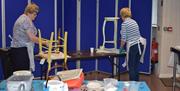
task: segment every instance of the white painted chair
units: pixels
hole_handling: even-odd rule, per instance
[[[117,31],[114,27],[114,34],[113,38],[114,36],[113,40],[106,40],[106,32],[105,34],[106,29],[105,29],[107,21],[108,22],[114,22],[114,24],[118,22],[116,21],[120,18],[118,17],[105,17],[103,25],[103,31],[102,29],[103,35],[103,46],[102,44],[101,48],[105,48],[105,45],[108,44],[113,44],[115,49],[117,45]]]

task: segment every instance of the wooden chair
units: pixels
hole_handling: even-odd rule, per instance
[[[38,30],[39,34],[39,54],[42,58],[47,59],[48,67],[46,74],[46,80],[48,80],[49,72],[53,69],[60,67],[64,68],[63,69],[63,70],[67,70],[68,69],[67,64],[67,57],[68,59],[67,50],[67,34],[69,33],[65,32],[64,37],[62,37],[58,36],[58,40],[53,40],[54,34],[54,32],[51,33],[51,35],[50,40],[44,39],[41,37],[41,32],[39,31]],[[52,54],[54,47],[55,49],[55,53],[59,53],[62,48],[62,52],[64,56],[62,59],[63,60],[63,64],[57,64],[51,67],[51,63],[53,59],[52,60],[52,55],[54,54]],[[44,47],[42,44],[42,42],[43,40],[48,41],[48,47]],[[43,48],[48,50],[47,53],[45,53],[43,52]],[[57,43],[57,45],[54,45],[53,47],[53,43]],[[60,58],[59,60],[61,60]]]
[[[64,55],[64,61],[62,65],[58,65],[58,64],[53,67],[52,66],[52,70],[54,68],[62,67],[64,71],[65,70],[68,70],[67,63],[68,56],[67,51],[67,38],[68,34],[69,33],[65,32],[63,37],[60,36],[60,33],[58,37],[58,43],[60,43],[56,46],[60,49],[57,50],[61,50],[61,48]]]

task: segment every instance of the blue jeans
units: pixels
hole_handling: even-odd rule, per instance
[[[129,50],[129,59],[128,63],[129,69],[129,80],[132,81],[139,81],[139,71],[138,67],[140,63],[140,59],[141,55],[139,53],[138,44],[134,44],[136,45],[131,46]],[[143,50],[143,45],[140,43],[141,49],[141,54]]]

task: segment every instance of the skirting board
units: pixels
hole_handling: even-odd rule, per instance
[[[169,78],[173,77],[173,74],[159,74],[159,78]],[[176,74],[176,77],[180,77],[180,74]]]

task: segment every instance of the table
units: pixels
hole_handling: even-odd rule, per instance
[[[170,50],[178,55],[178,63],[177,60],[174,60],[173,73],[173,91],[175,91],[175,87],[178,86],[176,87],[180,87],[180,83],[176,82],[176,74],[177,64],[179,64],[180,66],[180,49],[174,48],[176,47],[171,47]]]
[[[32,87],[33,90],[31,91],[43,91],[43,86],[44,80],[33,80]],[[7,91],[6,87],[7,83],[6,85],[7,81],[5,80],[3,80],[0,84],[0,91]]]
[[[117,88],[118,86],[118,91],[123,91],[124,85],[124,84],[129,83],[131,87],[132,86],[135,86],[136,87],[138,83],[139,87],[138,91],[151,91],[146,83],[147,82],[142,81],[138,82],[135,82],[137,83],[133,85],[134,82],[132,81],[118,81],[118,85]],[[33,80],[32,86],[33,88],[32,87],[33,90],[31,91],[43,91],[44,85],[43,86],[44,80]],[[7,91],[6,88],[6,80],[3,80],[0,84],[0,91]],[[88,81],[86,80],[84,84],[87,84]]]
[[[115,53],[102,53],[98,52],[90,53],[90,51],[85,50],[79,51],[69,52],[68,55],[72,57],[68,58],[68,61],[82,60],[86,61],[83,59],[92,59],[107,58],[112,64],[112,77],[114,77],[114,66],[117,66],[115,67],[119,68],[119,64],[117,64],[114,62],[114,58],[125,57],[126,55],[126,53],[119,54]],[[35,59],[40,60],[41,57],[38,55],[37,56],[36,54]],[[118,79],[120,80],[120,72],[118,69]],[[58,60],[54,60],[52,61],[62,60],[64,59],[56,59]],[[41,77],[42,79],[42,75],[41,73]],[[42,70],[41,71],[42,73]]]

